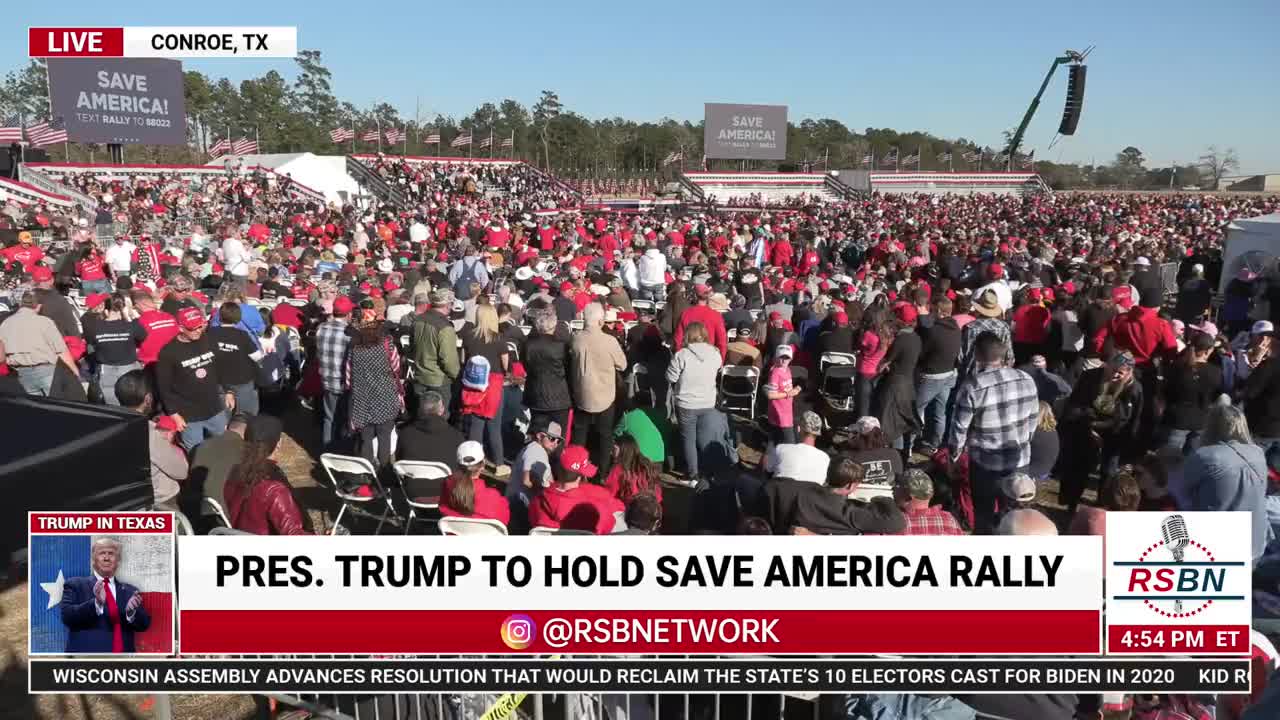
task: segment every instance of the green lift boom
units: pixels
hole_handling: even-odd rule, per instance
[[[1040,103],[1042,97],[1055,72],[1062,64],[1081,64],[1094,47],[1090,46],[1083,52],[1068,50],[1062,56],[1055,58],[1034,98],[1025,113],[1022,120],[1014,134],[1006,151],[1007,162],[1011,164],[1022,142],[1025,133]]]

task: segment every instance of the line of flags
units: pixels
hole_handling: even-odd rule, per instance
[[[993,160],[992,168],[998,168],[1009,163],[1008,151],[997,154],[990,150],[976,149],[964,153],[960,156],[969,163],[980,163],[984,159],[989,157]],[[897,167],[914,165],[919,169],[922,155],[920,151],[900,157],[898,147],[893,147],[879,160],[884,163],[892,163]],[[1027,154],[1015,156],[1016,166],[1025,169],[1032,169],[1035,165],[1035,149]],[[950,166],[953,161],[953,151],[947,150],[935,155],[937,163]],[[861,166],[873,168],[876,164],[875,152],[869,152],[861,157]]]
[[[20,116],[10,116],[0,127],[0,143],[10,144],[15,143],[25,144],[37,148],[68,142],[68,134],[61,120],[49,121],[42,121],[25,127]]]
[[[225,154],[239,155],[254,154],[259,153],[259,146],[256,139],[246,138],[242,138],[233,140],[224,138],[217,141],[208,148],[208,153],[211,157],[215,158]]]
[[[684,158],[682,151],[672,151],[663,159],[663,165],[669,165],[678,162],[682,162]]]
[[[514,131],[507,137],[498,140],[491,131],[489,136],[476,141],[471,132],[463,132],[451,139],[450,146],[456,148],[473,146],[482,149],[496,146],[506,150],[514,147]],[[408,137],[406,129],[391,128],[386,130],[372,129],[359,134],[358,138],[364,142],[378,142],[382,140],[391,145],[406,142]],[[329,137],[333,143],[351,142],[357,138],[357,131],[353,128],[338,127],[329,131]],[[438,145],[443,141],[438,129],[427,130],[422,142],[427,145],[434,144]]]

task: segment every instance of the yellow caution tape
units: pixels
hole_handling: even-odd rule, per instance
[[[499,697],[491,707],[481,716],[480,720],[505,720],[513,715],[518,707],[527,697],[529,693],[508,693]],[[561,655],[554,655],[547,659],[555,660],[559,659]]]

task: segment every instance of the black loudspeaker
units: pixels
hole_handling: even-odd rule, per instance
[[[1087,66],[1083,65],[1071,65],[1069,71],[1069,76],[1066,101],[1062,119],[1058,132],[1063,135],[1073,135],[1076,130],[1080,117],[1083,105]]]

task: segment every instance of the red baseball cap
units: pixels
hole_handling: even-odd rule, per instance
[[[53,280],[53,273],[48,267],[40,265],[31,270],[31,277],[34,282],[45,282]]]
[[[901,303],[893,307],[893,312],[898,319],[905,324],[914,324],[918,319],[918,312],[914,306],[908,303]]]
[[[1040,288],[1030,288],[1027,293],[1027,299],[1032,302],[1037,302],[1041,301],[1042,297],[1042,292]]]
[[[205,325],[205,317],[203,312],[199,308],[187,306],[180,309],[177,316],[181,328],[190,330],[200,328]]]
[[[833,317],[834,323],[838,326],[843,327],[849,324],[848,314],[842,311],[834,314]]]
[[[1134,304],[1131,291],[1130,286],[1126,285],[1123,285],[1113,288],[1112,293],[1113,302],[1119,307],[1125,310],[1132,308]]]
[[[990,276],[994,279],[1002,278],[1004,275],[1004,269],[1002,264],[998,263],[992,263],[989,267]]]
[[[563,449],[560,459],[561,466],[564,470],[577,473],[587,478],[594,477],[597,472],[597,467],[590,462],[589,454],[585,447],[577,445],[570,445]]]
[[[346,296],[338,296],[333,302],[333,312],[337,315],[347,315],[351,313],[354,307],[354,305],[350,298]]]
[[[88,296],[85,300],[85,304],[87,308],[94,308],[101,305],[109,298],[109,294],[105,293],[96,293]]]

